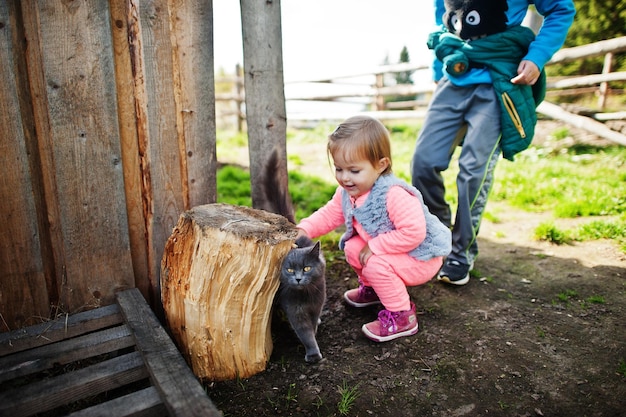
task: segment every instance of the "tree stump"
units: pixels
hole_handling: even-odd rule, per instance
[[[175,341],[197,377],[215,381],[249,377],[265,369],[273,348],[271,336],[271,312],[274,297],[279,285],[280,266],[284,257],[291,248],[296,234],[295,226],[281,216],[261,210],[223,204],[209,204],[196,207],[182,214],[166,244],[161,265],[161,295],[167,324]]]

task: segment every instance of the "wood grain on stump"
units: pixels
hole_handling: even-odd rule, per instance
[[[285,255],[291,249],[296,233],[295,227],[283,217],[261,210],[223,204],[209,204],[196,207],[182,214],[166,244],[161,266],[161,295],[167,324],[179,348],[197,377],[215,381],[249,377],[265,369],[273,348],[271,336],[271,313],[273,300],[279,285],[280,266]]]

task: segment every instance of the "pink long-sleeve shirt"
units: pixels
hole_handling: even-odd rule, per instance
[[[389,216],[394,225],[395,230],[380,234],[374,238],[368,235],[359,222],[354,218],[354,229],[363,240],[367,242],[370,249],[376,255],[388,254],[407,253],[419,246],[426,236],[426,223],[423,210],[418,198],[399,186],[393,186],[388,190],[386,205]],[[342,188],[338,187],[332,198],[327,204],[299,223],[298,227],[302,229],[313,239],[330,232],[345,223],[342,207]],[[355,199],[351,198],[354,207],[359,207],[364,204],[369,194],[369,192]]]

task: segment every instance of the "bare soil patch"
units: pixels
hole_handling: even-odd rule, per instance
[[[360,332],[361,325],[376,318],[378,308],[357,309],[348,307],[341,301],[343,292],[357,285],[356,277],[343,259],[328,260],[328,297],[318,334],[318,343],[326,360],[313,366],[304,363],[304,350],[287,323],[276,320],[273,324],[274,350],[266,371],[247,379],[206,384],[208,393],[225,416],[339,416],[340,387],[354,388],[358,396],[346,416],[626,416],[626,323],[626,256],[613,242],[595,241],[558,246],[533,240],[533,229],[549,215],[521,212],[498,202],[497,210],[506,212],[497,224],[484,220],[479,238],[480,254],[475,265],[475,276],[466,287],[451,287],[435,281],[409,290],[419,312],[420,330],[417,335],[380,344],[368,340]]]

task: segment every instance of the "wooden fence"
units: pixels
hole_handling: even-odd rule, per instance
[[[4,0],[0,2],[0,157],[3,173],[0,183],[0,209],[3,225],[0,235],[0,331],[26,326],[55,315],[56,307],[71,313],[113,303],[115,292],[136,286],[152,305],[158,305],[158,280],[163,247],[181,213],[191,206],[211,202],[215,197],[215,132],[212,15],[211,0],[172,2],[164,0],[84,0],[71,2]]]
[[[557,52],[547,65],[551,65],[600,56],[605,56],[602,74],[561,78],[549,78],[547,84],[547,100],[537,110],[550,117],[560,119],[568,123],[588,130],[593,133],[626,145],[626,136],[605,126],[602,122],[609,120],[626,119],[626,112],[603,113],[609,94],[623,94],[623,90],[612,91],[609,87],[611,82],[626,81],[626,72],[611,72],[616,54],[626,51],[626,36],[571,48],[564,48]],[[359,73],[337,74],[306,80],[297,80],[286,82],[286,86],[295,85],[321,86],[331,84],[337,87],[332,93],[286,94],[286,101],[332,102],[348,98],[366,99],[362,104],[369,114],[381,119],[394,119],[423,118],[430,94],[434,91],[434,83],[388,85],[388,80],[399,72],[422,72],[424,76],[415,78],[424,79],[430,77],[430,70],[428,66],[407,63],[376,67]],[[578,116],[548,102],[552,96],[579,94],[598,94],[598,112],[590,117]],[[217,114],[218,118],[236,118],[238,127],[241,131],[246,114],[243,109],[243,84],[240,77],[228,80],[234,84],[230,94],[216,94],[216,102],[230,102],[232,105]],[[354,114],[353,112],[327,112],[288,113],[288,120],[293,125],[324,120],[340,121]],[[418,100],[388,101],[384,99],[391,96],[398,97],[418,96]],[[356,78],[362,81],[360,85],[353,82]],[[239,68],[234,72],[239,75]]]
[[[215,100],[213,45],[213,9],[211,0],[96,0],[50,1],[1,0],[0,7],[0,162],[3,172],[0,188],[0,214],[3,222],[0,231],[0,332],[41,322],[60,313],[74,313],[114,303],[115,293],[136,286],[161,319],[160,276],[163,248],[181,214],[193,207],[216,201]],[[274,151],[282,149],[285,161],[286,125],[282,60],[281,17],[280,2],[240,0],[245,64],[247,122],[250,128],[251,172],[256,173]],[[253,205],[258,188],[259,174],[252,177]]]

